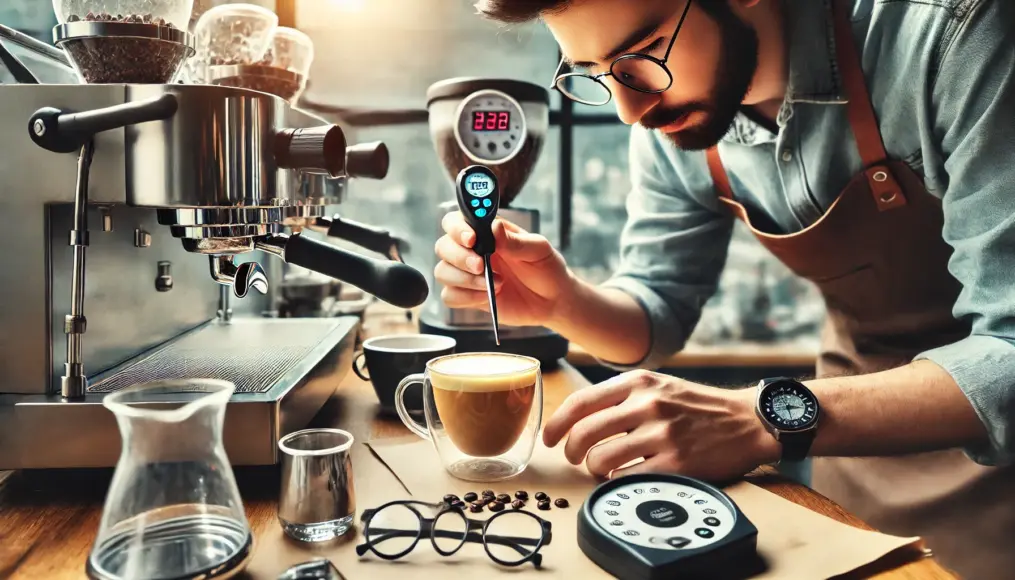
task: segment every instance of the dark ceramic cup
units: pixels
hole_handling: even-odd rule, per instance
[[[416,335],[393,335],[370,338],[363,343],[362,350],[356,354],[352,366],[353,370],[361,379],[371,382],[379,400],[382,411],[386,413],[395,414],[394,394],[401,380],[410,375],[424,372],[428,361],[435,358],[455,352],[456,342],[453,338],[437,335],[414,334]],[[411,412],[423,412],[422,389],[413,389],[405,394],[405,406]]]

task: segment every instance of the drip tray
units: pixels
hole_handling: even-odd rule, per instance
[[[211,323],[192,332],[117,370],[114,374],[91,385],[87,390],[92,393],[110,393],[136,384],[155,381],[194,378],[227,380],[235,384],[237,393],[265,393],[298,366],[304,363],[313,350],[340,325],[337,319],[309,319],[296,324],[288,320],[266,319],[234,319],[228,323]]]
[[[292,319],[235,318],[228,323],[210,322],[90,379],[92,383],[83,400],[65,401],[58,395],[2,395],[0,403],[0,469],[73,468],[112,467],[117,462],[122,444],[114,416],[101,404],[105,394],[139,383],[168,379],[215,378],[230,381],[238,387],[226,408],[222,437],[232,465],[273,465],[278,459],[277,440],[283,435],[305,427],[334,393],[351,367],[359,322],[355,317]]]

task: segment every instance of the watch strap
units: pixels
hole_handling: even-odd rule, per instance
[[[815,431],[811,430],[802,432],[781,432],[779,440],[782,447],[781,461],[801,461],[807,458],[810,448],[815,436]]]

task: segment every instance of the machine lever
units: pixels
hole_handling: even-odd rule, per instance
[[[426,279],[419,271],[403,263],[373,259],[297,234],[289,236],[283,235],[268,236],[257,240],[256,248],[282,257],[287,263],[294,264],[350,284],[388,303],[403,308],[412,308],[421,304],[426,300],[429,291]]]
[[[28,128],[31,138],[37,145],[53,152],[68,153],[79,149],[97,133],[141,123],[171,118],[178,109],[177,97],[169,92],[157,97],[93,110],[74,113],[51,107],[40,108],[30,118]]]
[[[410,250],[410,245],[408,241],[392,234],[386,230],[351,220],[342,218],[338,213],[331,218],[317,218],[313,228],[321,230],[328,236],[345,240],[386,256],[393,261],[404,262],[402,255]]]

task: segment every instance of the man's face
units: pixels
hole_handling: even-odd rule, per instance
[[[758,40],[755,31],[736,14],[727,0],[694,0],[665,64],[674,78],[671,87],[661,94],[646,94],[629,89],[610,76],[601,79],[611,91],[621,120],[628,124],[639,123],[647,128],[660,130],[681,149],[698,150],[714,146],[729,129],[747,93],[757,67]],[[608,71],[611,63],[619,55],[638,52],[662,59],[688,0],[577,0],[563,12],[545,15],[544,19],[569,62],[576,63],[575,71],[596,74]]]

